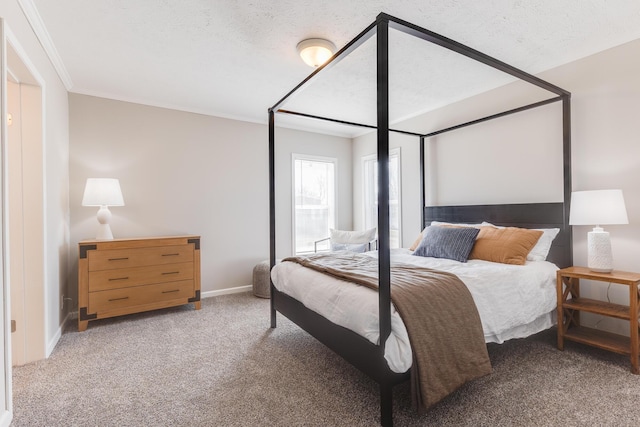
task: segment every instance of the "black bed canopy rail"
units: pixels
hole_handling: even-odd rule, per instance
[[[524,111],[553,103],[563,101],[563,96],[558,96],[523,106],[508,110],[456,125],[434,131],[423,133],[390,128],[389,132],[397,133],[407,135],[428,138],[466,127]],[[279,109],[275,112],[295,116],[313,119],[351,126],[378,130],[377,126],[330,118],[284,109]]]
[[[440,46],[458,53],[476,61],[482,63],[553,93],[560,95],[570,95],[570,92],[506,63],[474,49],[439,34],[387,14],[382,13],[378,15],[378,19],[386,19],[392,28]]]
[[[373,125],[364,124],[342,120],[329,118],[315,115],[282,109],[279,109],[275,112],[279,113],[313,119],[331,122],[350,126],[367,128],[372,129],[377,129],[377,126]],[[416,132],[407,131],[396,129],[389,129],[390,132],[392,132],[419,137],[423,134]]]
[[[446,128],[420,135],[422,137],[427,138],[435,136],[462,128],[498,118],[532,109],[553,103],[558,102],[563,100],[563,96],[560,96],[551,98],[502,112],[494,114],[467,122],[452,126]]]

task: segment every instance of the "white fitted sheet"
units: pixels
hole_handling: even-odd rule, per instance
[[[450,272],[458,276],[468,288],[478,309],[486,342],[501,343],[509,339],[526,337],[553,326],[556,303],[556,265],[545,261],[528,262],[523,267],[476,260],[461,263],[453,260],[414,256],[408,249],[396,249],[391,251],[391,261],[426,267]],[[376,344],[379,340],[378,303],[378,293],[370,289],[323,274],[292,262],[283,262],[275,265],[271,275],[276,288],[301,302],[307,307],[336,324],[348,328]],[[393,372],[405,372],[411,367],[412,357],[407,330],[392,304],[392,331],[385,345],[385,358]],[[368,256],[377,257],[377,252],[367,252]]]

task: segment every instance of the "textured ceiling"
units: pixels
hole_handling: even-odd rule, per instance
[[[37,9],[70,77],[69,91],[73,92],[255,122],[267,123],[267,110],[312,71],[297,55],[296,44],[307,37],[329,38],[340,48],[384,12],[446,36],[528,72],[534,74],[640,37],[640,0],[349,0],[252,0],[30,0]],[[494,71],[399,33],[390,35],[392,68],[392,115],[395,120],[439,106],[510,81]],[[358,49],[354,55],[321,75],[319,79],[285,107],[369,124],[375,116],[371,100],[375,100],[374,38]]]

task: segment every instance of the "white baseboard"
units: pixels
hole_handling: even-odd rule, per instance
[[[201,298],[208,298],[223,295],[229,294],[240,293],[250,291],[253,289],[252,285],[247,285],[245,286],[241,286],[232,288],[228,288],[219,290],[209,291],[201,293]]]
[[[49,342],[47,346],[46,351],[45,358],[48,358],[50,356],[61,337],[67,323],[71,318],[71,313],[68,313],[64,320],[59,327],[56,332],[54,336]]]
[[[6,410],[1,413],[0,415],[0,427],[9,427],[12,421],[12,413]]]

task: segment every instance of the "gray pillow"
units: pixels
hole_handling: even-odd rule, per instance
[[[478,228],[468,227],[461,228],[449,227],[430,226],[424,229],[422,240],[412,255],[427,257],[446,258],[462,262],[466,262],[475,242],[477,236],[480,230]]]

